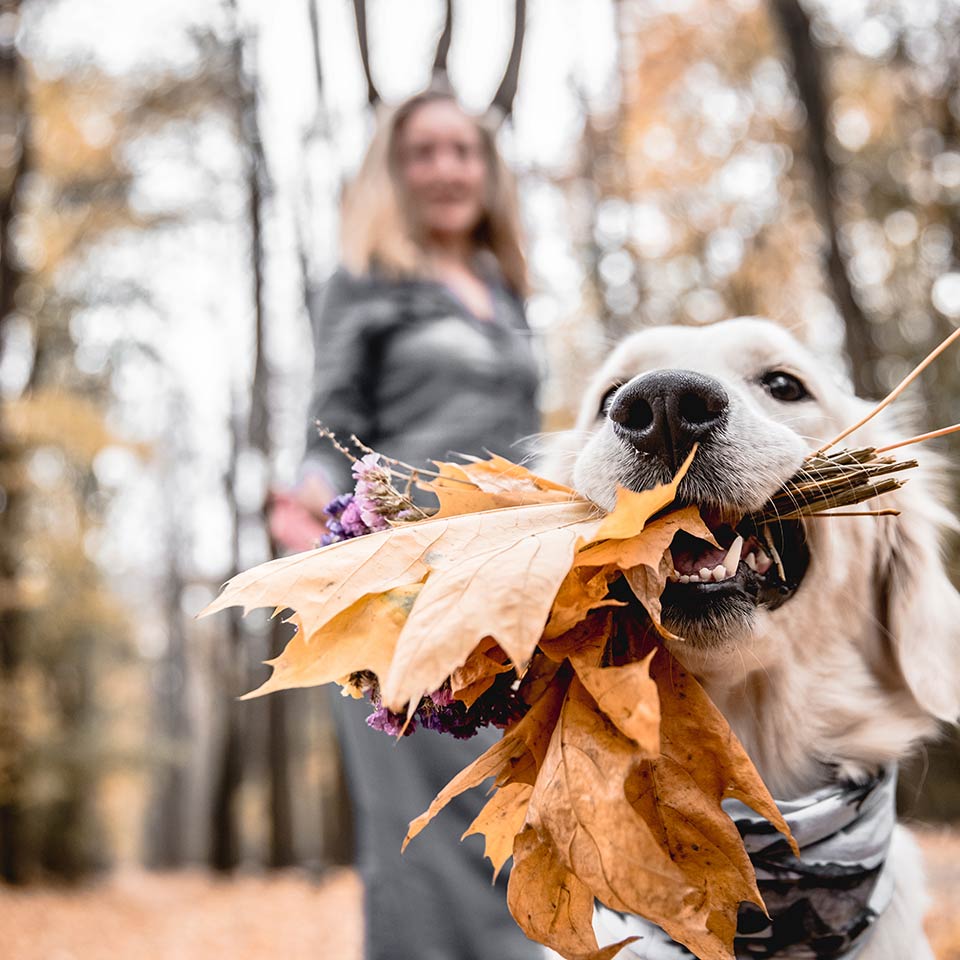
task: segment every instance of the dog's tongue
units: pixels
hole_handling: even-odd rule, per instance
[[[671,548],[674,567],[677,573],[681,575],[687,575],[698,574],[702,568],[712,569],[724,561],[727,553],[726,549],[714,547],[705,542],[691,537],[688,542],[680,544],[675,540]]]

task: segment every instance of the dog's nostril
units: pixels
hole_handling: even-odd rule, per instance
[[[615,403],[611,408],[609,414],[610,418],[623,427],[631,431],[642,432],[648,430],[654,422],[654,413],[650,403],[641,398],[632,398],[629,402]]]
[[[718,419],[723,415],[726,406],[724,398],[714,394],[707,394],[692,392],[686,392],[679,397],[677,408],[680,418],[688,424],[693,425],[707,425]]]

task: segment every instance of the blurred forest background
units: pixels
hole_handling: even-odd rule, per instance
[[[260,618],[192,620],[225,579],[272,553],[264,520],[268,490],[294,481],[304,438],[311,369],[305,293],[334,270],[339,191],[356,167],[372,125],[352,0],[137,0],[0,0],[0,878],[8,884],[80,880],[117,865],[323,868],[349,860],[339,770],[322,691],[293,691],[242,704],[234,698],[258,684],[284,630]],[[548,427],[568,424],[581,383],[609,341],[642,324],[701,324],[736,314],[769,314],[815,344],[829,364],[846,347],[858,391],[879,397],[960,320],[960,1],[948,0],[461,0],[452,5],[451,80],[469,109],[490,102],[519,27],[524,36],[518,95],[502,144],[518,175],[536,290],[528,309],[549,376],[542,401]],[[388,103],[426,86],[447,10],[442,0],[370,0],[366,14],[370,68]],[[948,737],[911,771],[901,799],[906,815],[941,821],[960,820],[960,745]],[[953,352],[927,373],[912,393],[922,429],[960,421],[960,354]]]

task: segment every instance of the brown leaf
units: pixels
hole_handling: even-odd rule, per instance
[[[579,680],[572,681],[529,801],[527,823],[535,829],[543,843],[550,845],[565,867],[611,908],[651,916],[682,916],[686,912],[684,900],[691,891],[659,841],[628,801],[623,787],[632,769],[642,760],[642,752],[602,714]]]
[[[498,675],[510,671],[512,667],[506,655],[495,641],[488,637],[483,640],[468,657],[464,664],[451,673],[451,692],[454,698],[461,701],[469,708],[490,688]]]
[[[660,752],[660,705],[656,682],[649,675],[650,662],[656,651],[652,651],[644,659],[620,666],[598,667],[572,659],[578,677],[594,700],[598,708],[618,729],[635,743],[648,758],[656,758]]]
[[[590,611],[605,606],[622,605],[619,601],[606,599],[611,579],[616,576],[616,572],[606,567],[600,568],[576,566],[567,575],[561,584],[551,609],[550,616],[543,634],[544,638],[551,639],[559,636],[572,628],[584,619]]]
[[[418,584],[362,598],[309,637],[301,627],[297,613],[290,619],[298,625],[297,632],[277,658],[267,661],[273,668],[271,676],[257,689],[241,698],[248,699],[283,689],[312,686],[337,681],[355,671],[368,670],[380,676],[384,675],[392,659],[397,639],[420,588]]]
[[[626,784],[630,802],[698,894],[692,902],[694,916],[674,917],[668,914],[653,918],[674,938],[704,960],[732,960],[739,902],[746,900],[761,904],[754,871],[734,823],[721,808],[721,800],[735,796],[765,816],[788,838],[790,831],[753,765],[727,723],[694,678],[664,649],[656,654],[650,669],[661,698],[661,758],[640,763]]]
[[[530,783],[514,782],[499,788],[471,824],[461,838],[476,834],[483,835],[485,839],[485,855],[494,866],[493,882],[505,863],[512,856],[515,837],[522,829],[532,789]]]
[[[493,776],[498,786],[510,782],[534,783],[536,772],[542,762],[566,692],[567,683],[559,681],[548,687],[543,696],[533,704],[521,720],[506,731],[501,739],[457,775],[437,796],[426,811],[411,822],[403,844],[404,848],[453,798]]]
[[[514,864],[508,884],[508,905],[513,917],[529,938],[549,946],[569,960],[612,960],[623,947],[637,939],[632,937],[600,950],[592,925],[594,906],[594,894],[562,862],[551,845],[542,841],[533,828],[526,828],[516,839],[514,847]]]

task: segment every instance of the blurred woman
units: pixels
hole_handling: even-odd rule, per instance
[[[513,182],[496,148],[492,133],[447,95],[429,92],[407,101],[382,123],[358,176],[345,198],[342,225],[343,263],[312,306],[316,364],[312,416],[345,442],[352,434],[382,454],[419,467],[453,453],[522,455],[516,441],[537,432],[537,367],[521,301],[527,286]],[[401,860],[400,846],[408,824],[455,774],[500,736],[495,729],[466,742],[423,730],[398,742],[363,723],[371,705],[338,698],[336,715],[353,808],[360,871],[365,885],[366,957],[370,960],[511,960],[541,956],[508,916],[502,881],[494,888],[479,836],[457,843],[485,802],[481,794],[463,797],[412,843]],[[352,489],[349,463],[311,428],[299,499],[317,515],[334,494]]]

